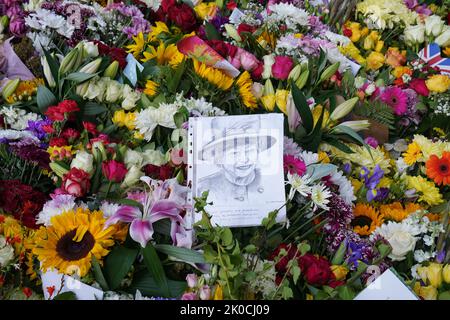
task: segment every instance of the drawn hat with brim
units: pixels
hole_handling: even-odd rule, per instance
[[[255,116],[254,120],[248,120],[248,118],[244,120],[234,122],[230,125],[227,121],[223,121],[219,118],[212,119],[211,124],[211,128],[213,137],[199,152],[199,159],[205,161],[213,159],[217,160],[222,159],[227,151],[241,145],[256,145],[259,153],[272,147],[276,142],[276,138],[266,133],[268,132],[260,132],[260,118]]]

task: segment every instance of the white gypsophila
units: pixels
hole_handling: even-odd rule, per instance
[[[5,107],[0,109],[0,113],[4,118],[5,123],[9,125],[12,129],[17,130],[25,130],[28,126],[28,121],[32,121],[43,120],[40,116],[34,113],[28,113],[24,110],[13,106]]]
[[[37,223],[45,225],[46,227],[51,226],[51,218],[55,216],[59,215],[66,211],[74,210],[77,206],[75,201],[75,197],[71,195],[61,194],[62,195],[57,195],[51,200],[46,202],[37,217]]]
[[[429,235],[424,235],[422,238],[424,242],[425,245],[431,247],[434,243],[434,237],[432,237]]]
[[[196,99],[192,97],[189,99],[185,99],[185,104],[184,105],[192,116],[198,117],[203,116],[221,116],[226,115],[226,112],[219,108],[213,106],[210,102],[206,101],[204,97],[199,98],[201,99]]]
[[[268,299],[272,298],[277,289],[276,280],[276,274],[275,265],[274,261],[262,260],[252,255],[244,255],[247,263],[252,263],[256,259],[258,260],[254,266],[253,272],[256,274],[256,278],[249,283],[252,290],[256,293],[261,293],[264,299]]]
[[[319,208],[324,210],[328,210],[329,209],[328,204],[330,200],[328,199],[331,197],[331,193],[324,184],[317,184],[312,187],[311,192],[311,199],[313,202],[314,206],[314,210],[316,210]]]
[[[105,201],[103,201],[99,209],[99,210],[103,212],[103,216],[106,218],[108,218],[115,214],[121,206],[120,205],[116,203],[112,203]]]
[[[308,18],[308,14],[305,10],[298,8],[291,4],[283,3],[271,5],[268,8],[272,11],[268,18],[269,21],[282,22],[286,24],[289,29],[296,30],[297,26],[309,26]]]
[[[145,140],[150,141],[153,135],[154,131],[158,125],[164,127],[173,129],[177,128],[174,119],[174,114],[178,111],[178,107],[174,104],[161,103],[158,108],[150,107],[139,112],[136,117],[135,124],[136,122],[136,127],[143,136]]]
[[[339,170],[330,175],[330,180],[331,182],[339,187],[339,192],[340,196],[344,201],[347,205],[351,205],[354,200],[356,200],[354,193],[353,185],[351,183],[343,173],[343,172]]]
[[[287,173],[287,178],[286,185],[292,186],[291,187],[290,191],[287,199],[291,200],[293,199],[296,193],[298,193],[303,196],[305,197],[311,194],[311,186],[309,185],[311,182],[310,178],[306,175],[302,176],[295,174]]]
[[[441,114],[445,116],[450,117],[450,99],[448,96],[438,97],[437,102],[438,102],[435,108],[434,113],[439,114]]]
[[[300,154],[300,158],[302,159],[306,166],[308,166],[312,164],[316,164],[319,160],[318,154],[310,151],[302,151]]]

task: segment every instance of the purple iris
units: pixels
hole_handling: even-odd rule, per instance
[[[47,135],[43,128],[44,126],[51,125],[52,121],[48,119],[44,120],[40,120],[36,121],[29,120],[28,123],[28,127],[25,129],[29,131],[40,140],[43,140]]]
[[[377,186],[384,175],[384,171],[381,169],[379,165],[376,165],[372,174],[373,175],[370,175],[370,171],[367,167],[363,167],[360,174],[360,177],[364,179],[364,182],[365,186],[368,190],[366,196],[367,200],[370,202],[374,200],[379,194],[379,190],[376,189],[376,185]],[[387,196],[385,191],[383,191],[383,195]]]

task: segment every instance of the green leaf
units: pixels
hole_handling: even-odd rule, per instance
[[[100,114],[105,112],[108,110],[106,106],[98,104],[94,102],[87,102],[83,108],[85,117],[86,116],[91,116]]]
[[[204,260],[203,254],[193,250],[185,248],[176,247],[171,245],[163,244],[158,244],[160,245],[155,245],[155,249],[158,251],[163,253],[167,255],[186,262],[199,263],[206,263],[205,258]]]
[[[301,117],[303,125],[305,128],[307,133],[310,133],[313,129],[314,124],[313,117],[312,113],[309,107],[306,99],[304,95],[300,89],[293,83],[292,84],[292,94],[295,105]]]
[[[167,82],[167,86],[169,90],[169,92],[174,93],[178,92],[177,91],[178,86],[183,75],[186,67],[186,63],[184,62],[177,66],[177,67],[175,71],[172,75]]]
[[[77,300],[76,294],[74,292],[70,291],[56,295],[53,299],[54,300]]]
[[[45,112],[49,106],[55,105],[57,102],[57,100],[53,93],[46,87],[44,86],[39,86],[37,90],[37,103],[38,107],[41,112],[42,113],[46,113]]]
[[[220,40],[221,38],[221,37],[219,33],[215,27],[210,22],[206,22],[204,25],[205,29],[206,37],[207,35],[208,40]]]
[[[221,239],[222,243],[224,246],[228,246],[232,244],[233,242],[233,235],[230,228],[224,228],[221,234]]]
[[[320,53],[319,60],[318,64],[319,64],[318,70],[318,74],[321,74],[325,67],[327,63],[327,57],[325,52],[321,49],[320,48]]]
[[[123,246],[115,247],[106,258],[105,263],[104,270],[106,279],[110,289],[113,290],[117,289],[120,285],[122,281],[129,271],[135,260],[139,252],[139,249],[133,249],[127,248]]]
[[[297,284],[297,282],[300,276],[301,272],[300,268],[297,266],[293,266],[291,269],[294,284]]]
[[[342,125],[338,125],[332,129],[332,132],[336,132],[343,133],[351,137],[362,144],[363,145],[365,145],[364,141],[361,136],[354,131],[354,130],[349,127]]]
[[[96,76],[97,76],[97,73],[92,74],[80,72],[76,72],[68,75],[64,78],[67,80],[73,81],[77,83],[81,83],[91,79]]]
[[[331,145],[344,152],[349,154],[354,152],[352,149],[345,144],[333,137],[327,136],[328,137],[324,138],[324,142],[325,142]]]
[[[101,287],[103,291],[108,291],[109,289],[108,285],[102,271],[99,263],[95,256],[93,254],[92,259],[92,265],[95,278]]]
[[[164,269],[161,262],[159,257],[153,245],[149,242],[145,248],[142,251],[144,262],[148,270],[151,274],[156,283],[162,290],[163,296],[168,297],[170,296],[170,293],[168,285],[168,281],[165,274]]]
[[[450,291],[443,291],[445,292],[441,292],[438,297],[438,300],[450,300]]]
[[[129,291],[134,294],[138,289],[143,295],[150,296],[164,296],[165,294],[162,289],[157,283],[153,277],[147,272],[140,272],[135,274],[132,284],[130,286]],[[165,297],[178,297],[183,294],[187,287],[186,281],[174,281],[169,279],[168,284],[170,295]]]
[[[187,111],[187,109],[183,107],[184,108],[182,108],[174,114],[174,121],[177,128],[181,128],[184,123],[188,120],[189,114]]]
[[[344,300],[353,300],[355,296],[355,292],[348,286],[344,285],[345,286],[339,286],[337,289],[340,298]]]

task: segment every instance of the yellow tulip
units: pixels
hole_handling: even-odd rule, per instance
[[[273,111],[275,106],[276,100],[275,94],[270,94],[262,97],[261,96],[261,101],[264,107],[267,111]]]
[[[194,9],[197,15],[200,19],[205,20],[209,18],[213,18],[216,14],[218,9],[217,5],[213,2],[207,2],[209,3],[202,2],[202,3],[194,7]]]
[[[443,279],[443,273],[442,275],[443,268],[442,264],[434,263],[430,263],[427,270],[427,277],[429,281],[430,285],[431,285],[436,288],[438,288],[441,286]]]
[[[426,80],[426,85],[429,90],[438,93],[443,93],[447,91],[449,89],[450,85],[450,79],[448,76],[444,75],[434,75],[432,76]]]
[[[448,264],[443,267],[443,279],[445,282],[450,284],[450,264]]]
[[[384,41],[380,40],[378,41],[377,42],[375,46],[375,50],[376,52],[380,52],[383,49],[384,45]]]
[[[287,99],[289,94],[289,90],[277,89],[275,94],[276,100],[276,104],[279,109],[285,114],[287,115],[286,107],[287,103]]]
[[[438,292],[436,288],[430,285],[431,286],[421,287],[420,288],[418,294],[423,298],[426,300],[436,300],[438,295]]]
[[[371,52],[369,56],[367,58],[367,68],[370,70],[377,70],[383,66],[385,60],[384,55],[378,52]]]
[[[347,274],[348,274],[349,269],[344,266],[340,265],[332,265],[331,268],[332,271],[336,279],[336,280],[340,281],[345,279]]]
[[[213,300],[223,300],[223,291],[221,286],[219,285],[217,285],[215,290]]]

